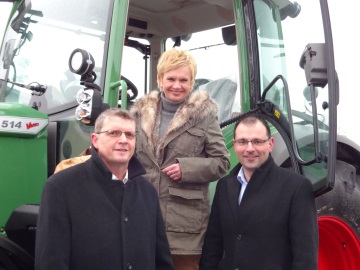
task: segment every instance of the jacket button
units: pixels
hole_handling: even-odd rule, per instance
[[[128,221],[128,217],[126,216],[123,217],[124,222],[127,222]]]
[[[129,262],[127,265],[127,269],[129,269],[129,270],[134,268],[132,266]]]
[[[236,239],[240,241],[242,237],[241,234],[239,234]]]

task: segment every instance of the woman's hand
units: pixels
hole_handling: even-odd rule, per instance
[[[163,169],[162,172],[168,175],[172,180],[176,181],[180,181],[182,177],[182,175],[181,168],[179,163],[175,163]]]

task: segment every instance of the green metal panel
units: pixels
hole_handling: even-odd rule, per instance
[[[48,121],[47,116],[25,105],[8,103],[0,103],[0,169],[1,173],[0,178],[0,196],[2,203],[0,206],[0,233],[3,232],[3,228],[11,213],[14,209],[23,204],[36,204],[40,201],[43,185],[47,178],[47,128]]]
[[[110,36],[108,56],[107,58],[105,86],[104,97],[104,102],[110,105],[110,107],[116,107],[118,100],[118,84],[116,83],[120,81],[121,66],[121,62],[124,43],[128,8],[129,0],[115,0],[113,9],[111,29]]]
[[[242,98],[241,102],[242,106],[241,108],[242,112],[246,112],[250,110],[250,95],[249,90],[250,92],[249,69],[248,71],[249,66],[247,48],[245,27],[242,2],[241,0],[234,0],[235,23],[237,31],[237,37],[239,64],[239,70],[240,74],[239,75],[241,86],[241,98]]]

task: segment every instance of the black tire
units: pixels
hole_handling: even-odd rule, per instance
[[[34,258],[19,246],[10,240],[0,235],[0,270],[35,270],[34,264]]]
[[[326,216],[336,217],[344,222],[349,226],[350,226],[360,240],[360,176],[356,174],[356,168],[350,164],[338,160],[336,166],[335,185],[333,190],[317,198],[316,199],[316,205],[319,217]]]

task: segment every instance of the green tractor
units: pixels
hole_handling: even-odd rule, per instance
[[[319,254],[319,270],[336,269],[359,269],[360,243],[360,194],[359,190],[360,146],[345,138],[337,135],[337,106],[339,102],[339,84],[335,68],[330,19],[326,0],[296,2],[287,0],[92,0],[5,0],[13,3],[1,44],[0,61],[0,269],[34,270],[36,222],[43,185],[60,161],[77,156],[89,146],[94,120],[105,106],[129,109],[138,98],[157,88],[156,77],[157,60],[164,51],[176,46],[193,54],[198,64],[198,73],[193,91],[205,88],[218,105],[218,117],[231,157],[233,167],[237,162],[232,145],[233,125],[239,115],[252,111],[261,112],[271,125],[275,143],[273,154],[276,163],[306,176],[312,182],[318,210],[320,243]],[[211,185],[210,193],[214,191],[216,182]]]

